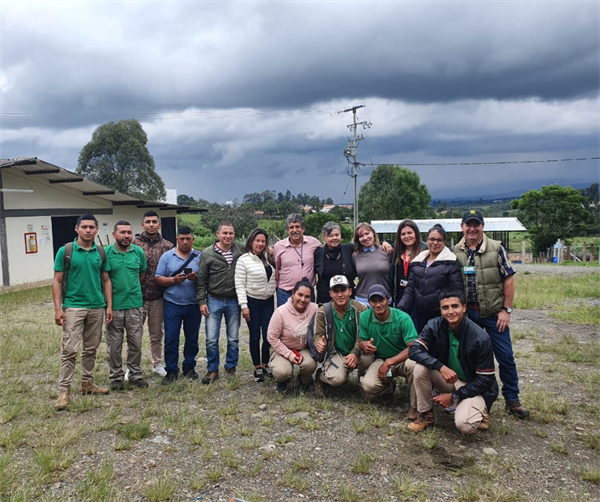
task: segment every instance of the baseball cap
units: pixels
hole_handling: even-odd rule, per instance
[[[383,298],[388,297],[389,295],[386,289],[383,285],[375,284],[369,288],[367,298],[370,300],[372,296],[380,296]]]
[[[347,278],[343,275],[335,275],[337,276],[333,276],[330,280],[329,287],[330,290],[337,286],[342,286],[347,288],[351,287]]]
[[[462,223],[466,223],[469,221],[473,220],[477,221],[482,224],[484,224],[484,220],[482,215],[480,211],[472,209],[466,212],[465,212],[462,219]]]

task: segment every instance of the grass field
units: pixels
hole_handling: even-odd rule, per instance
[[[369,404],[362,399],[355,380],[334,398],[278,396],[272,384],[257,385],[252,381],[245,326],[242,332],[239,375],[207,387],[195,382],[180,381],[166,388],[150,372],[148,339],[145,334],[143,366],[150,381],[149,389],[124,391],[104,397],[74,395],[69,411],[54,412],[60,356],[60,329],[54,325],[50,287],[21,291],[0,295],[0,501],[110,501],[225,500],[235,495],[250,502],[289,500],[378,502],[383,501],[434,501],[555,502],[600,500],[600,406],[597,397],[600,380],[600,345],[597,338],[600,285],[598,273],[569,277],[518,273],[516,305],[522,318],[515,320],[513,339],[523,387],[523,399],[532,412],[532,420],[520,422],[504,413],[501,399],[492,412],[492,430],[463,438],[444,414],[438,414],[436,427],[419,436],[408,433],[403,417],[406,410],[407,387],[400,385],[394,407]],[[97,356],[96,381],[107,384],[106,348],[103,342]],[[205,355],[203,335],[199,357]],[[74,385],[80,384],[77,371]]]

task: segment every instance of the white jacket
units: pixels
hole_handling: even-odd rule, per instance
[[[235,287],[239,305],[242,309],[247,307],[247,296],[261,300],[266,300],[273,296],[276,288],[276,276],[274,267],[270,280],[267,283],[267,276],[265,268],[259,257],[250,252],[242,255],[237,262],[235,272]]]

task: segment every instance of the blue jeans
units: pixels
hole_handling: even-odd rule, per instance
[[[250,321],[247,322],[249,331],[249,344],[252,360],[255,367],[268,364],[270,355],[270,345],[267,339],[268,326],[271,318],[274,312],[274,301],[273,297],[266,300],[260,300],[248,296],[247,300],[250,313]],[[262,328],[262,351],[260,347],[261,333]]]
[[[218,371],[219,367],[219,340],[221,320],[224,315],[225,319],[227,336],[227,346],[225,371],[238,366],[239,346],[240,308],[236,299],[221,300],[209,295],[207,297],[207,306],[209,311],[209,315],[205,324],[206,335],[207,371]]]
[[[506,402],[516,401],[519,400],[519,394],[518,375],[513,353],[512,343],[510,335],[510,329],[506,328],[504,332],[500,333],[497,329],[497,316],[493,316],[482,318],[479,311],[474,309],[468,308],[468,317],[486,331],[490,337],[493,347],[493,351],[499,367],[499,372],[502,383],[502,393]]]
[[[196,365],[196,357],[199,351],[199,331],[202,317],[199,308],[198,304],[180,305],[164,300],[164,355],[167,374],[168,373],[178,374],[179,345],[181,326],[183,322],[184,335],[185,339],[183,353],[184,358],[182,368],[184,373],[194,369]]]

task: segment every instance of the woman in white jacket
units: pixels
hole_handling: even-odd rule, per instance
[[[267,339],[267,332],[269,323],[274,311],[274,295],[276,284],[275,264],[268,252],[268,236],[264,229],[256,228],[250,234],[245,245],[245,253],[237,261],[235,272],[235,288],[242,315],[247,322],[250,338],[249,343],[251,356],[255,367],[254,378],[256,382],[263,382],[266,375],[272,378],[272,371],[268,368],[270,345]],[[261,330],[262,332],[262,348],[261,345]]]

